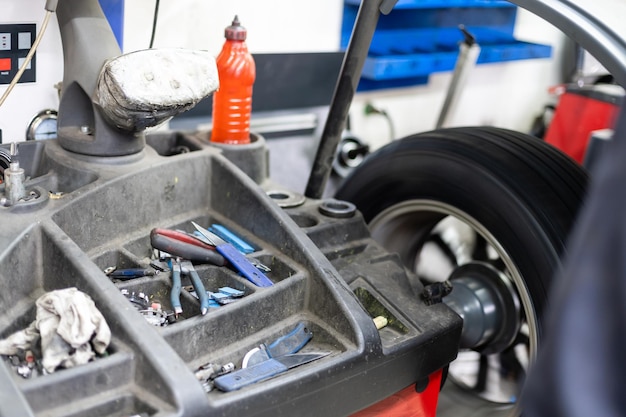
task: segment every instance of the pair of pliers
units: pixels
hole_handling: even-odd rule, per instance
[[[216,251],[212,245],[207,245],[194,237],[181,232],[167,229],[155,228],[150,233],[151,246],[155,249],[168,253],[172,256],[198,263],[210,264],[222,266],[226,263],[224,257]]]
[[[208,239],[199,232],[197,234],[189,234],[181,231],[158,228],[151,230],[151,243],[152,247],[161,251],[168,253],[173,256],[180,257],[198,263],[207,263],[219,266],[224,266],[227,261],[224,256],[216,251],[215,245],[211,244]],[[250,263],[261,271],[270,272],[271,269],[254,258],[246,258]],[[225,228],[222,229],[227,232]]]
[[[201,314],[204,315],[207,313],[209,305],[209,299],[205,288],[197,272],[190,261],[175,259],[170,259],[169,263],[170,269],[172,272],[172,288],[170,296],[170,300],[176,316],[182,313],[182,306],[180,300],[180,296],[182,288],[181,277],[182,274],[189,274],[193,286],[199,299],[200,303]]]

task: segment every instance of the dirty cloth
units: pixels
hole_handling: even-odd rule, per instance
[[[104,353],[110,342],[111,332],[104,318],[89,296],[75,288],[71,287],[66,289],[51,291],[38,298],[36,302],[36,320],[25,329],[17,332],[0,341],[0,354],[7,355],[16,355],[19,351],[30,349],[37,340],[41,338],[42,366],[49,372],[53,372],[59,367],[69,368],[89,362],[95,355]]]

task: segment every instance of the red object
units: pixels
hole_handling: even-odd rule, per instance
[[[623,94],[621,87],[609,85],[593,85],[584,87],[570,86],[560,97],[554,116],[546,133],[545,140],[570,156],[582,165],[590,136],[593,131],[613,127]]]
[[[211,250],[215,250],[214,246],[207,244],[196,238],[187,234],[173,230],[158,228],[156,228],[152,231],[155,233],[164,236],[189,244],[206,249]]]
[[[9,58],[3,58],[1,59],[0,60],[0,71],[10,71],[11,69],[11,59]]]
[[[256,69],[254,60],[245,43],[247,32],[241,25],[236,15],[231,25],[225,29],[225,36],[226,40],[220,53],[217,58],[217,64],[220,86],[214,94],[213,101],[213,125],[211,137],[212,142],[231,144],[245,144],[250,143],[250,122],[253,86],[256,76]]]
[[[429,382],[425,390],[417,393],[415,384],[414,384],[391,396],[371,406],[350,416],[353,417],[436,417],[436,411],[441,385],[442,372],[441,370],[434,373],[429,376]]]

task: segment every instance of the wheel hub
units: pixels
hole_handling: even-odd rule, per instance
[[[452,292],[442,300],[463,318],[464,322],[460,345],[461,349],[471,349],[479,351],[485,354],[499,353],[510,345],[516,337],[520,327],[520,306],[519,301],[509,279],[502,273],[487,263],[479,262],[470,262],[455,269],[449,278],[453,286]]]

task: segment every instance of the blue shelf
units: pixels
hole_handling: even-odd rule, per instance
[[[505,0],[398,0],[394,8],[395,9],[437,8],[468,7],[486,7],[493,8],[497,7],[514,8],[517,6]],[[345,4],[360,5],[361,1],[359,0],[345,0]]]
[[[462,35],[458,27],[462,23],[476,39],[481,48],[477,63],[482,64],[551,57],[552,46],[525,42],[517,39],[513,36],[517,7],[508,2],[500,0],[460,0],[452,1],[430,0],[400,0],[389,15],[381,16],[363,69],[359,91],[383,88],[394,88],[427,83],[429,74],[453,70],[457,59]],[[342,49],[347,46],[360,1],[356,0],[345,0],[341,42]]]
[[[109,23],[118,43],[119,47],[123,50],[124,20],[124,0],[99,0],[100,5]]]

